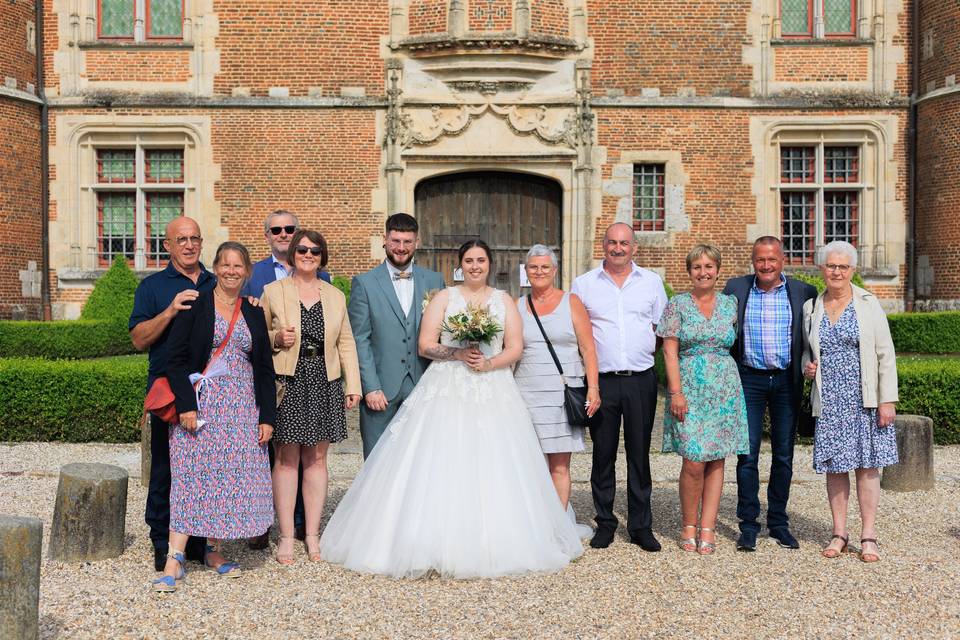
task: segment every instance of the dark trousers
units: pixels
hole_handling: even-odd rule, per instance
[[[786,510],[791,484],[797,407],[794,402],[793,387],[789,371],[768,373],[740,366],[740,373],[746,404],[749,432],[750,454],[738,456],[737,472],[738,498],[737,514],[741,531],[751,530],[758,533],[760,528],[759,475],[758,464],[764,413],[769,408],[771,427],[772,462],[767,494],[768,503],[767,524],[769,530],[788,527],[789,522]]]
[[[652,527],[652,519],[650,501],[652,488],[649,461],[650,442],[657,401],[657,379],[652,368],[635,375],[629,376],[601,375],[599,382],[602,405],[589,424],[593,446],[591,484],[598,528],[616,529],[618,521],[613,512],[616,482],[615,466],[619,445],[621,420],[624,428],[623,436],[627,462],[627,529],[631,533]]]
[[[301,461],[298,467],[298,474],[297,493],[294,514],[294,523],[295,527],[305,526],[305,509],[303,499],[303,491],[302,487],[303,479],[303,466]],[[275,462],[275,453],[272,441],[268,448],[269,464],[272,472]]]
[[[166,552],[168,547],[170,524],[170,500],[171,476],[169,450],[169,424],[150,414],[151,434],[151,469],[145,513],[145,521],[150,529],[150,536],[154,548]],[[186,554],[192,558],[202,557],[206,538],[191,537],[186,546]]]
[[[367,408],[365,402],[361,399],[360,406],[360,428],[363,447],[363,454],[364,460],[368,457],[405,400],[411,394],[415,384],[409,372],[404,378],[396,397],[389,399],[388,405],[384,411],[372,411]]]

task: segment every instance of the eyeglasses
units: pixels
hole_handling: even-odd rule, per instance
[[[525,267],[528,271],[536,273],[539,272],[548,272],[554,269],[553,265],[526,265]]]
[[[286,225],[284,226],[274,226],[269,229],[272,234],[276,236],[281,234],[282,231],[289,235],[295,233],[297,229],[297,225]]]
[[[304,255],[309,251],[312,255],[316,257],[321,255],[322,251],[321,247],[309,247],[301,245],[298,245],[295,250],[297,254]]]
[[[194,245],[200,245],[203,241],[202,237],[198,236],[179,236],[175,238],[176,244],[181,247],[186,246],[188,243]]]
[[[838,271],[841,273],[846,273],[851,269],[851,265],[847,264],[836,264],[830,263],[824,265],[825,269],[829,271]]]

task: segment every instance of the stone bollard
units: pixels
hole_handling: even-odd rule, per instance
[[[35,518],[0,515],[0,601],[0,640],[37,639],[39,634],[38,617],[42,531],[42,522]]]
[[[152,460],[151,439],[151,414],[145,411],[141,423],[141,475],[140,479],[142,487],[149,487]]]
[[[934,489],[935,482],[933,456],[933,422],[929,417],[906,414],[897,416],[895,424],[899,463],[884,468],[882,472],[881,487],[887,490],[903,492]]]
[[[61,469],[51,530],[48,557],[53,560],[64,561],[88,561],[108,559],[121,555],[124,549],[125,520],[127,499],[128,475],[124,469],[116,466],[100,464],[79,463],[64,465]]]

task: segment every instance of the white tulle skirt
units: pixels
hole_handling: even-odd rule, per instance
[[[583,552],[578,532],[559,502],[525,404],[508,370],[477,374],[458,361],[433,363],[386,430],[332,516],[320,540],[323,559],[359,572],[414,578],[433,572],[445,577],[478,578],[559,570]]]

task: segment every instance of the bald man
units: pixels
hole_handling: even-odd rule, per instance
[[[215,284],[215,278],[199,261],[203,241],[199,225],[192,219],[184,216],[176,218],[167,225],[164,247],[170,254],[170,259],[165,269],[142,280],[136,290],[133,310],[128,325],[132,342],[139,351],[149,349],[148,389],[155,379],[165,373],[167,353],[166,341],[172,321],[180,311],[188,309],[199,293],[211,290]],[[168,440],[169,425],[151,414],[151,471],[145,515],[154,549],[154,563],[157,571],[163,571],[168,550],[170,474]],[[191,538],[186,547],[187,559],[202,562],[205,538]]]

